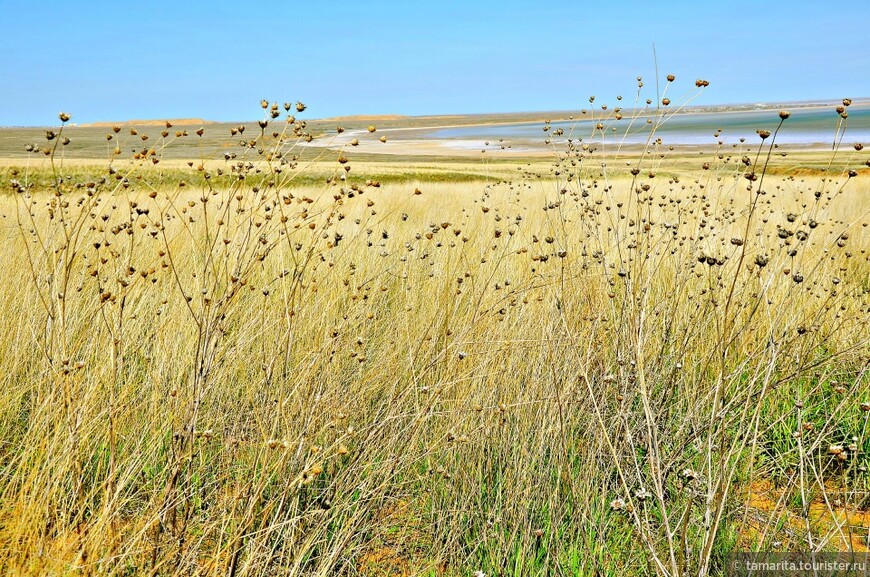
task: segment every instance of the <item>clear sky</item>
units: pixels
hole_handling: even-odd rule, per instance
[[[438,114],[577,109],[588,105],[589,94],[612,104],[617,94],[634,95],[636,75],[654,86],[653,43],[661,75],[676,74],[677,82],[671,93],[678,98],[692,87],[697,77],[711,82],[697,104],[870,97],[870,1],[851,2],[736,0],[717,2],[644,1],[588,2],[579,0],[421,1],[312,0],[287,2],[219,1],[0,1],[0,125],[53,125],[59,110],[71,111],[76,121],[193,117],[215,120],[242,120],[260,117],[259,99],[302,101],[309,105],[308,118],[355,114]]]

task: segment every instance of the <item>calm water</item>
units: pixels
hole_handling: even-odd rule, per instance
[[[446,139],[457,147],[480,146],[487,140],[491,146],[498,144],[512,144],[529,146],[542,145],[547,138],[560,143],[568,138],[581,139],[585,142],[602,141],[614,143],[641,144],[646,143],[651,126],[646,123],[646,118],[638,118],[632,123],[628,115],[620,120],[605,121],[604,135],[595,129],[598,120],[587,120],[552,122],[549,134],[543,131],[543,124],[539,122],[492,126],[476,126],[436,129],[424,133],[423,138]],[[780,121],[776,110],[711,113],[677,115],[667,120],[656,132],[656,138],[661,138],[665,145],[696,144],[715,144],[720,140],[728,144],[738,143],[741,137],[748,143],[760,143],[756,130],[765,129],[773,132]],[[780,130],[776,142],[784,144],[832,144],[839,116],[832,107],[822,109],[794,109]],[[845,122],[846,130],[842,142],[848,144],[859,142],[870,145],[870,103],[854,104],[848,108],[849,115]],[[562,136],[553,135],[559,128],[564,132]],[[603,118],[606,112],[599,110],[595,114]]]

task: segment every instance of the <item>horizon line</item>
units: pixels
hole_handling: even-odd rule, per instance
[[[575,109],[526,110],[491,112],[410,114],[388,113],[373,114],[359,113],[301,119],[309,122],[346,121],[359,121],[383,119],[392,121],[406,119],[488,116],[498,116],[572,113],[586,109],[579,108]],[[97,120],[80,124],[71,121],[65,124],[69,127],[95,128],[103,125],[141,123],[173,122],[180,126],[191,126],[197,124],[224,124],[256,122],[260,119],[234,120],[224,119],[218,120],[188,117],[160,117],[156,118],[133,118],[122,120]],[[730,107],[776,107],[781,105],[822,106],[840,102],[844,98],[824,98],[820,99],[786,100],[745,102],[729,102],[706,104],[688,104],[671,108],[673,112]],[[0,125],[0,129],[17,129],[53,127],[57,124],[12,124],[8,125]],[[853,104],[870,104],[870,95],[850,98]],[[623,110],[637,110],[632,107],[622,107]],[[191,124],[183,124],[182,121],[196,121]],[[658,110],[657,106],[651,110]]]

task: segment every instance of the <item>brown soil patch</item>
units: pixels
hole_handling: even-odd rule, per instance
[[[432,543],[425,530],[425,526],[413,503],[405,500],[398,500],[381,509],[375,517],[374,524],[377,528],[373,537],[359,558],[358,567],[360,574],[369,577],[409,577],[433,569],[433,560],[426,544]],[[441,575],[446,569],[442,564],[436,564],[436,574]]]
[[[805,516],[796,503],[797,488],[776,487],[770,480],[752,482],[743,498],[746,509],[746,523],[740,535],[741,545],[748,547],[763,540],[782,543],[783,550],[806,547],[808,526],[815,544],[824,543],[823,550],[839,551],[870,552],[870,510],[851,504],[850,493],[832,484],[826,484],[825,495],[814,495]]]

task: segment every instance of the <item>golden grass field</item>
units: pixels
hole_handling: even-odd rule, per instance
[[[301,151],[294,138],[267,140],[234,158],[162,159],[159,146],[132,158],[64,160],[59,151],[3,160],[0,202],[0,383],[0,571],[12,575],[504,575],[717,575],[730,552],[740,550],[867,551],[870,544],[870,429],[870,264],[868,151],[845,145],[838,152],[774,151],[771,138],[731,150],[650,150],[609,156],[579,147],[533,157],[356,158],[352,151]]]

